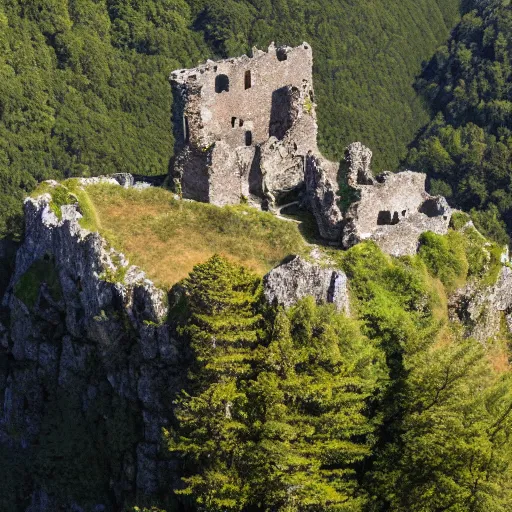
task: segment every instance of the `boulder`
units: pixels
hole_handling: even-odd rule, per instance
[[[271,304],[277,304],[287,308],[296,304],[299,300],[308,296],[312,296],[318,304],[325,303],[333,303],[338,311],[349,312],[349,299],[347,287],[347,277],[342,271],[331,268],[326,268],[310,263],[299,256],[294,256],[292,259],[273,269],[263,279],[265,299]]]

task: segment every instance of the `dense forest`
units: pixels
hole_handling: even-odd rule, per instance
[[[315,60],[315,84],[319,106],[320,146],[327,156],[340,159],[347,144],[359,139],[375,151],[375,169],[396,168],[418,130],[430,120],[427,108],[412,86],[423,60],[428,60],[459,18],[460,0],[368,0],[355,2],[347,0],[301,2],[289,0],[271,2],[256,0],[102,0],[0,0],[0,236],[20,234],[21,198],[43,179],[102,174],[122,171],[149,175],[166,174],[173,149],[170,111],[172,99],[167,77],[173,69],[195,65],[209,57],[217,58],[249,52],[253,44],[265,49],[270,42],[293,45],[306,40],[313,45]]]
[[[184,456],[183,488],[176,491],[183,503],[195,504],[194,511],[380,511],[409,512],[442,511],[503,512],[512,508],[512,454],[509,441],[512,430],[512,387],[500,340],[484,347],[473,339],[464,339],[456,327],[446,323],[442,296],[468,279],[485,280],[496,273],[499,254],[490,267],[483,257],[482,238],[477,233],[452,231],[445,238],[431,233],[423,235],[419,256],[399,259],[388,258],[372,243],[362,243],[339,256],[339,263],[349,276],[358,320],[350,319],[328,306],[317,306],[308,298],[287,311],[270,307],[263,302],[257,276],[217,256],[196,267],[183,284],[188,293],[188,308],[181,335],[188,337],[195,354],[190,387],[176,403],[176,426],[166,432],[169,450]]]
[[[453,204],[468,211],[473,209],[473,217],[483,231],[506,244],[508,238],[502,219],[506,222],[509,234],[512,227],[512,8],[509,2],[494,0],[476,3],[478,8],[465,15],[447,44],[439,48],[417,83],[417,87],[431,105],[434,118],[426,128],[409,154],[408,163],[413,169],[428,173],[431,177],[432,192],[444,194]]]

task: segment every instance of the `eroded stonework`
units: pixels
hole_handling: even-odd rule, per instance
[[[265,201],[271,206],[282,196],[302,185],[304,178],[304,160],[309,150],[316,151],[317,128],[312,80],[312,50],[308,43],[304,43],[296,48],[270,46],[266,52],[254,48],[252,57],[245,56],[216,62],[210,61],[194,69],[174,71],[171,76],[174,99],[175,156],[173,175],[175,186],[185,197],[218,205],[237,204],[245,198],[260,202]]]
[[[399,256],[416,253],[418,246],[418,239],[423,232],[430,231],[439,234],[447,234],[452,212],[444,197],[430,195],[425,191],[426,174],[409,171],[395,173],[386,173],[373,177],[370,167],[372,152],[360,143],[353,143],[347,149],[346,159],[349,167],[347,177],[348,185],[357,192],[359,199],[352,203],[345,215],[345,224],[343,232],[343,246],[347,248],[363,240],[374,240],[384,252],[395,256]]]

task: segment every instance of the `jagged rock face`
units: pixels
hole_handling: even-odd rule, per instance
[[[371,150],[359,142],[354,142],[347,147],[345,157],[347,163],[349,167],[347,178],[347,182],[349,186],[354,187],[358,185],[372,185],[374,182],[374,178],[371,169],[371,164],[372,154]]]
[[[452,320],[461,322],[464,326],[466,335],[474,338],[483,343],[496,337],[501,329],[501,321],[504,314],[508,329],[512,333],[512,269],[507,266],[503,266],[494,286],[483,288],[472,283],[457,291],[450,299],[449,307]]]
[[[336,173],[334,164],[319,158],[313,154],[309,154],[306,158],[305,181],[305,202],[308,209],[312,212],[315,217],[321,238],[340,244],[342,235],[343,216],[337,204],[336,181],[331,178]]]
[[[275,137],[271,137],[268,141],[261,146],[261,150],[260,165],[262,177],[262,190],[270,205],[274,205],[282,196],[296,189],[304,183],[304,158],[301,154],[296,154],[293,144],[287,137],[285,140],[279,140]]]
[[[110,491],[115,501],[83,510],[116,510],[130,497],[155,496],[163,487],[168,492],[177,476],[176,463],[161,444],[161,428],[169,424],[173,397],[185,384],[188,350],[175,334],[173,326],[165,323],[167,309],[165,293],[154,286],[137,267],[130,266],[122,254],[109,247],[99,235],[82,229],[79,224],[80,214],[76,205],[63,206],[61,219],[49,208],[50,195],[25,201],[26,230],[25,239],[17,253],[15,271],[3,303],[10,315],[10,324],[0,326],[0,359],[7,356],[12,362],[4,374],[0,363],[0,442],[31,457],[33,446],[44,445],[44,426],[47,421],[48,396],[73,396],[79,405],[73,427],[102,409],[100,428],[108,429],[119,411],[117,403],[125,404],[127,422],[123,419],[118,428],[111,427],[110,435],[131,436],[135,440],[118,449],[119,468],[110,475]],[[29,511],[34,512],[52,512],[58,508],[82,510],[78,505],[63,502],[43,489],[35,489]],[[35,273],[41,267],[45,273]],[[35,288],[27,292],[26,286]]]
[[[359,194],[359,199],[351,205],[345,215],[346,221],[343,232],[343,247],[348,248],[363,240],[374,240],[384,252],[396,256],[416,254],[419,236],[427,230],[441,235],[447,233],[452,211],[443,197],[431,197],[425,190],[426,175],[409,171],[397,173],[384,173],[372,179],[370,168],[371,152],[360,143],[354,143],[347,149],[348,183]]]
[[[333,303],[339,311],[349,312],[349,300],[347,286],[347,277],[342,271],[323,267],[308,262],[299,256],[295,256],[289,261],[271,270],[263,279],[265,297],[270,304],[277,304],[287,308],[295,304],[301,299],[311,295],[318,304],[325,303]]]

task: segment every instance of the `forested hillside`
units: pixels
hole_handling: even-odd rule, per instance
[[[512,7],[508,1],[489,0],[478,4],[478,8],[465,16],[447,44],[439,48],[418,82],[418,88],[428,100],[433,110],[434,119],[428,126],[410,153],[408,160],[412,168],[428,173],[432,178],[431,188],[434,193],[440,193],[451,199],[452,203],[468,211],[474,207],[473,216],[480,228],[489,235],[503,242],[508,240],[502,220],[506,222],[509,232],[512,226]]]
[[[444,41],[459,16],[460,0],[368,0],[355,2],[347,0],[300,2],[295,1],[201,0],[0,0],[0,236],[19,233],[21,197],[40,180],[123,171],[141,174],[166,174],[173,147],[170,119],[171,91],[166,78],[173,69],[194,65],[208,57],[224,57],[249,51],[253,43],[264,48],[271,42],[294,45],[306,40],[313,45],[315,60],[315,82],[319,107],[320,145],[328,156],[339,159],[347,143],[360,139],[376,152],[376,169],[396,167],[417,130],[429,120],[426,110],[412,86],[423,60],[429,59],[437,46]]]

